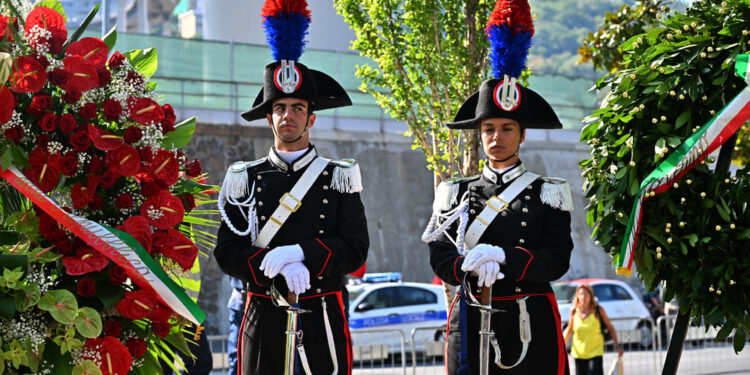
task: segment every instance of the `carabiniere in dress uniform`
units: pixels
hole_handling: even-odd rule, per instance
[[[433,207],[433,214],[422,239],[429,244],[431,266],[440,279],[449,284],[462,286],[450,309],[446,349],[446,369],[448,374],[565,374],[569,372],[559,313],[550,282],[560,278],[568,269],[573,244],[570,234],[572,200],[568,184],[564,180],[539,176],[526,170],[518,155],[527,128],[553,129],[562,127],[552,107],[537,93],[515,82],[525,68],[525,59],[533,29],[529,6],[526,1],[498,1],[486,28],[493,50],[491,57],[495,78],[483,82],[479,90],[465,101],[448,127],[454,129],[478,129],[487,159],[481,175],[444,181],[438,187]]]
[[[369,243],[364,207],[360,198],[362,187],[359,166],[355,160],[329,160],[321,157],[309,142],[308,128],[314,125],[316,111],[350,105],[351,101],[341,86],[330,76],[297,63],[310,15],[305,1],[268,1],[263,8],[264,24],[276,61],[266,66],[264,85],[250,110],[241,115],[248,121],[266,118],[274,132],[274,145],[265,158],[249,162],[236,162],[229,167],[219,197],[219,205],[222,221],[214,254],[221,270],[247,284],[247,300],[238,351],[238,375],[289,374],[351,374],[353,360],[350,335],[341,292],[345,275],[359,269],[366,260]]]

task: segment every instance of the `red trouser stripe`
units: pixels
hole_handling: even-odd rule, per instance
[[[242,375],[243,371],[242,362],[242,357],[243,353],[242,349],[244,340],[244,332],[245,322],[247,318],[247,311],[249,307],[251,298],[252,298],[252,294],[247,292],[247,298],[245,307],[243,315],[242,323],[239,331],[237,343],[237,367],[236,372],[238,375]]]
[[[336,294],[339,304],[339,309],[342,315],[342,319],[344,323],[345,336],[347,341],[347,347],[346,351],[347,355],[347,362],[348,370],[345,374],[351,374],[353,365],[351,335],[349,330],[348,321],[344,309],[344,305],[341,292],[337,292]]]
[[[565,370],[567,355],[566,345],[562,334],[561,323],[561,319],[556,300],[554,293],[547,293],[547,296],[550,303],[550,306],[554,314],[556,327],[556,331],[558,339],[558,375],[565,375]]]
[[[444,358],[446,375],[451,375],[447,372],[449,371],[448,364],[448,353],[450,333],[450,318],[455,304],[459,297],[457,293],[451,303],[450,309],[448,313],[447,325],[446,330],[446,340],[444,352]]]

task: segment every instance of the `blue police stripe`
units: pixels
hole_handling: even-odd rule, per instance
[[[399,324],[404,324],[420,322],[436,320],[447,321],[447,311],[442,311],[440,312],[401,314],[394,316],[377,316],[353,319],[348,320],[350,328],[355,329],[392,325]]]

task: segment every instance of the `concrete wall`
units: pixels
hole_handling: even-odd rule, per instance
[[[362,171],[364,190],[362,195],[367,215],[371,244],[368,260],[368,272],[400,271],[405,281],[429,282],[433,277],[428,261],[428,247],[419,240],[430,215],[433,196],[431,173],[426,169],[423,153],[412,150],[410,140],[397,133],[375,132],[354,132],[321,126],[311,129],[311,137],[321,155],[332,158],[352,157],[358,160]],[[570,270],[564,278],[569,279],[583,277],[613,277],[614,273],[608,258],[590,239],[590,231],[585,221],[585,199],[581,193],[582,179],[576,163],[588,155],[587,148],[578,142],[578,132],[563,130],[551,131],[529,130],[521,155],[529,170],[545,175],[566,178],[571,184],[575,207],[573,214],[573,238],[575,245]],[[202,163],[211,183],[221,184],[227,165],[236,160],[253,160],[266,155],[272,143],[272,132],[264,126],[199,124],[195,136],[186,151],[190,157],[197,157]],[[212,256],[202,264],[203,284],[199,302],[209,316],[205,324],[209,334],[226,334],[227,318],[226,304],[230,291],[228,280],[219,270]],[[319,122],[325,123],[326,119],[319,116]]]

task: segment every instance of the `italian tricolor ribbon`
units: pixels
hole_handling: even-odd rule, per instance
[[[730,138],[750,117],[750,86],[746,86],[741,92],[716,115],[685,141],[651,173],[641,182],[638,194],[629,218],[628,224],[619,255],[617,273],[630,276],[632,272],[634,253],[643,216],[642,208],[644,200],[648,198],[650,193],[658,194],[668,189],[694,166],[714,151]],[[737,57],[734,71],[750,85],[750,75],[748,75],[748,54],[744,54]]]
[[[205,320],[205,314],[200,308],[162,269],[134,238],[127,233],[107,227],[95,222],[64,211],[61,207],[45,194],[15,167],[11,166],[4,171],[0,172],[0,176],[7,181],[26,197],[66,228],[94,248],[125,269],[131,280],[142,289],[152,289],[164,303],[177,313],[194,323],[199,325]]]

